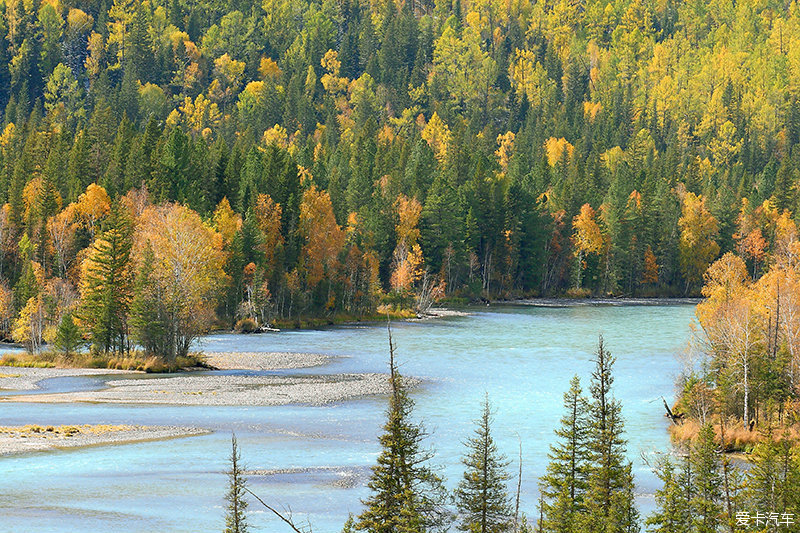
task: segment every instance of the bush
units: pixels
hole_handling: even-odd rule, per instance
[[[584,288],[571,288],[566,291],[566,297],[569,298],[580,299],[589,297],[591,293],[590,289]]]
[[[241,333],[253,333],[259,330],[258,324],[251,318],[245,318],[238,320],[235,326],[235,330]]]

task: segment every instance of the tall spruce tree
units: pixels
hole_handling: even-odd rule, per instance
[[[589,428],[588,448],[590,453],[591,462],[588,479],[588,488],[585,500],[587,509],[583,516],[583,526],[585,531],[592,533],[629,533],[639,531],[638,514],[634,502],[634,486],[631,462],[626,459],[626,441],[623,437],[624,423],[621,414],[621,403],[612,396],[611,388],[613,381],[612,370],[615,359],[604,347],[603,337],[600,336],[594,361],[595,365],[591,380],[591,422]]]
[[[490,431],[493,419],[488,394],[484,400],[480,419],[475,421],[476,426],[474,436],[467,440],[466,445],[468,450],[462,461],[466,468],[455,494],[457,507],[460,516],[459,529],[471,533],[500,533],[509,530],[514,518],[506,483],[510,476],[506,469],[510,463],[498,450]]]
[[[575,531],[576,517],[585,511],[585,494],[588,487],[589,453],[588,447],[589,417],[589,403],[583,394],[579,377],[574,375],[570,383],[570,388],[564,395],[564,406],[565,414],[561,420],[561,427],[555,431],[559,441],[550,447],[549,460],[546,475],[541,478],[540,485],[542,496],[542,531],[564,533]]]
[[[128,351],[128,315],[131,297],[132,277],[130,266],[130,256],[132,244],[132,224],[126,209],[118,204],[114,204],[106,221],[104,230],[97,238],[93,244],[85,265],[82,281],[82,303],[79,317],[89,330],[91,341],[95,349],[102,352],[122,353]]]
[[[693,445],[691,460],[694,473],[692,482],[693,488],[690,503],[692,531],[700,533],[715,533],[721,524],[721,517],[723,509],[723,483],[720,460],[718,454],[717,445],[713,428],[710,424],[706,424],[701,429]]]
[[[668,457],[664,457],[654,468],[655,473],[662,483],[662,487],[656,491],[655,496],[657,507],[655,512],[649,516],[646,522],[648,529],[651,533],[689,533],[691,524],[690,511],[685,489],[681,485],[682,478],[673,461]]]
[[[131,318],[130,322],[134,339],[144,350],[147,355],[160,355],[168,352],[168,339],[165,312],[161,297],[152,276],[154,257],[152,249],[148,244],[143,252],[140,266],[136,274],[130,311]]]
[[[241,463],[241,458],[235,434],[233,434],[231,440],[232,449],[229,461],[230,465],[230,469],[227,473],[228,477],[228,491],[225,497],[228,503],[227,508],[227,513],[225,518],[226,526],[223,533],[246,533],[249,529],[247,521],[246,511],[248,504],[244,497],[246,490],[246,485],[247,481],[244,475],[244,468]]]
[[[747,470],[747,477],[748,497],[752,507],[765,513],[792,514],[797,516],[800,502],[800,466],[797,455],[797,449],[793,448],[788,436],[777,438],[770,430],[756,446],[752,455],[752,467]]]
[[[394,345],[389,327],[390,373],[390,384],[391,390],[384,432],[379,439],[382,448],[372,472],[368,486],[372,494],[363,502],[366,508],[358,517],[355,529],[372,533],[407,533],[432,531],[443,527],[448,517],[444,507],[445,495],[442,480],[428,464],[434,453],[423,447],[423,441],[427,434],[422,424],[413,422],[412,417],[414,402],[409,396],[408,387],[397,369],[394,358]]]

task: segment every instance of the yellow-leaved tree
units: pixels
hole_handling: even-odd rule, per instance
[[[139,218],[134,236],[134,258],[137,274],[134,299],[131,309],[131,319],[136,340],[150,354],[163,357],[168,364],[174,365],[177,358],[188,354],[192,341],[200,334],[208,330],[214,319],[214,297],[229,280],[223,268],[225,259],[222,236],[212,228],[205,224],[197,213],[184,206],[175,204],[147,207]]]
[[[303,274],[308,291],[313,292],[322,281],[327,279],[326,309],[333,309],[335,300],[331,282],[338,278],[340,267],[339,255],[343,249],[346,235],[343,229],[337,224],[329,194],[325,191],[320,191],[313,185],[304,192],[300,208],[300,233],[306,243],[302,246],[299,272]]]
[[[585,259],[588,254],[598,254],[603,250],[604,238],[600,228],[596,220],[596,211],[587,203],[582,206],[579,214],[574,217],[573,222],[573,230],[572,241],[574,246],[577,263],[576,278],[576,282],[575,289],[581,289],[582,275],[585,268]]]
[[[680,267],[686,283],[686,291],[700,283],[704,274],[711,263],[719,254],[720,248],[716,240],[718,233],[718,222],[706,207],[704,197],[687,191],[683,196],[682,207],[682,214],[679,220],[680,235],[679,246]]]

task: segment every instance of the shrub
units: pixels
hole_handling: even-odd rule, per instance
[[[235,330],[241,333],[252,333],[257,332],[259,328],[255,320],[251,318],[244,318],[237,321],[235,326]]]

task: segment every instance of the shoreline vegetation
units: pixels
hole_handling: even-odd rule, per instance
[[[774,212],[763,215],[772,220],[771,253],[760,253],[761,269],[749,268],[747,250],[728,252],[711,264],[704,275],[703,298],[696,306],[697,328],[689,345],[682,374],[676,382],[678,393],[674,406],[665,408],[673,423],[669,433],[678,447],[697,440],[705,430],[714,438],[720,451],[739,452],[755,456],[762,450],[780,445],[800,454],[800,316],[800,245],[796,223],[786,215]]]
[[[118,356],[91,351],[66,354],[57,352],[54,345],[50,350],[46,344],[39,353],[21,352],[0,352],[0,366],[51,368],[96,368],[101,369],[143,371],[149,373],[164,373],[201,368],[214,369],[275,369],[284,367],[269,368],[231,367],[229,361],[219,362],[218,354],[204,354],[190,351],[185,357],[178,357],[174,364],[168,366],[162,358],[131,350],[128,354]],[[646,298],[622,297],[565,297],[561,298],[524,298],[504,300],[490,300],[471,302],[456,300],[453,306],[431,307],[423,312],[410,309],[388,311],[388,317],[392,320],[416,321],[467,316],[474,311],[490,305],[520,305],[537,307],[620,306],[675,305],[695,305],[703,300],[699,298],[678,298],[668,297]],[[387,313],[359,317],[343,314],[339,314],[328,317],[311,317],[272,321],[272,326],[278,331],[250,331],[238,329],[212,329],[208,334],[223,333],[254,334],[278,333],[282,330],[313,329],[331,326],[378,323],[387,319]],[[22,343],[1,343],[0,347],[26,348]]]

